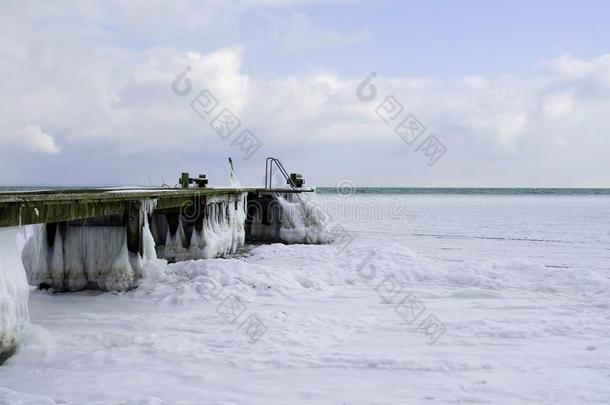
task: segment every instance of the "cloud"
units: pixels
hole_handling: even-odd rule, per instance
[[[264,28],[254,31],[254,35],[258,35],[261,39],[265,39],[266,47],[290,54],[295,54],[317,50],[338,48],[347,46],[360,44],[370,40],[370,34],[366,28],[349,32],[315,26],[307,14],[296,12],[275,13],[271,12],[259,12],[250,17],[260,19],[259,26]]]
[[[404,113],[413,113],[433,133],[445,142],[451,153],[469,161],[474,154],[484,153],[483,166],[490,159],[506,159],[521,153],[536,154],[542,163],[553,166],[570,157],[570,152],[609,144],[604,136],[610,129],[604,113],[610,106],[610,95],[587,93],[584,88],[599,88],[610,69],[603,58],[571,64],[585,67],[587,74],[563,67],[565,60],[547,61],[545,66],[558,66],[550,78],[542,67],[539,76],[525,79],[514,77],[470,77],[452,80],[429,77],[387,77],[379,74],[374,82],[380,94],[377,101],[367,104],[356,99],[355,92],[361,79],[341,77],[330,71],[320,71],[271,79],[252,77],[243,71],[243,46],[235,45],[207,53],[163,48],[127,53],[114,51],[87,62],[67,76],[62,65],[39,78],[31,75],[38,91],[19,90],[3,110],[12,112],[10,119],[12,127],[26,128],[21,133],[31,151],[53,154],[59,152],[55,139],[39,128],[48,128],[66,145],[104,145],[121,153],[146,154],[149,150],[181,153],[196,149],[217,150],[226,153],[227,145],[209,128],[209,122],[195,114],[189,104],[201,89],[209,89],[223,106],[234,112],[249,129],[268,145],[287,147],[297,144],[310,149],[339,146],[346,149],[356,148],[363,143],[372,143],[389,148],[406,148],[390,126],[382,122],[374,110],[385,96],[394,95],[404,108]],[[171,92],[171,81],[188,66],[191,70],[187,76],[194,90],[188,97],[178,97]],[[117,66],[104,58],[110,57],[125,62]],[[40,126],[26,124],[33,118]]]
[[[574,108],[575,101],[574,100],[574,96],[572,92],[557,92],[559,93],[554,93],[544,96],[543,104],[542,105],[544,113],[549,119],[561,119],[575,113]]]
[[[47,154],[56,154],[60,153],[60,148],[55,143],[54,138],[50,135],[43,132],[38,126],[29,126],[20,131],[18,136],[22,137],[23,143],[32,151]]]
[[[218,16],[234,12],[225,2],[211,1],[208,8],[182,2],[165,17],[161,3],[136,3],[103,2],[92,8],[62,4],[61,12],[52,7],[8,7],[0,18],[4,40],[0,45],[0,75],[11,80],[0,81],[0,118],[2,122],[0,159],[11,155],[13,150],[50,155],[76,150],[102,151],[114,156],[175,156],[179,164],[181,156],[196,153],[206,160],[236,152],[210,129],[209,121],[195,114],[189,104],[200,90],[207,89],[264,142],[265,154],[284,153],[288,160],[311,156],[310,170],[327,182],[337,166],[338,156],[353,160],[339,176],[371,177],[369,183],[390,181],[396,168],[426,168],[425,163],[415,160],[413,152],[374,111],[385,96],[393,95],[403,106],[404,112],[413,114],[449,148],[447,154],[428,178],[405,177],[400,183],[468,185],[501,184],[548,184],[557,180],[576,185],[581,180],[599,183],[599,174],[610,170],[603,152],[610,148],[608,113],[610,106],[610,54],[587,60],[566,56],[540,62],[537,73],[527,78],[514,76],[446,78],[428,77],[390,77],[379,72],[373,83],[379,91],[377,100],[365,104],[356,97],[356,87],[370,72],[362,72],[362,77],[344,77],[328,67],[271,77],[251,74],[247,65],[248,43],[237,41],[207,50],[193,45],[193,41],[178,42],[181,27],[189,34],[205,28],[206,34],[219,24]],[[367,40],[367,31],[345,32],[326,30],[313,26],[307,18],[274,1],[243,1],[234,7],[242,13],[260,6],[282,9],[281,15],[292,15],[286,24],[275,25],[265,38],[274,37],[290,48],[310,49],[328,44],[336,46]],[[188,67],[193,91],[182,98],[171,91],[171,82]],[[155,32],[157,23],[168,39],[152,44],[140,41]],[[146,27],[139,29],[143,8],[151,15]],[[357,156],[366,156],[371,174],[359,169],[362,159]],[[322,154],[333,161],[316,161]]]
[[[9,152],[14,149],[15,150],[26,151],[37,154],[43,154],[54,155],[60,153],[60,149],[56,144],[54,138],[39,127],[34,125],[28,126],[24,128],[11,128],[6,122],[0,121],[0,141],[5,152]]]

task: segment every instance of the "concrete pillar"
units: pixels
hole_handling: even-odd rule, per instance
[[[127,215],[127,239],[128,251],[134,253],[143,254],[143,248],[142,229],[144,225],[144,216],[145,214],[142,209],[142,203],[139,201],[133,201],[129,203]]]

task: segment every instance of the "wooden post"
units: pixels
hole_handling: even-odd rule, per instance
[[[128,204],[127,217],[127,239],[128,251],[141,254],[143,253],[143,248],[142,229],[144,225],[144,220],[142,207],[142,203],[139,201],[132,201]]]
[[[180,183],[182,188],[189,188],[190,181],[188,172],[183,172],[181,175]]]

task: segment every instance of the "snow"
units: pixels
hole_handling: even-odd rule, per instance
[[[323,208],[351,235],[328,245],[277,244],[250,246],[250,252],[223,259],[186,261],[165,266],[156,272],[145,271],[140,288],[125,293],[79,292],[65,295],[33,290],[30,299],[31,322],[24,331],[21,349],[0,368],[0,403],[135,404],[274,404],[297,403],[328,404],[469,403],[604,404],[610,402],[610,320],[608,315],[610,286],[609,196],[418,196],[356,195],[347,197],[321,196]],[[447,328],[432,345],[432,335],[414,327],[432,314]],[[422,315],[408,323],[415,310],[400,312],[399,304],[407,301],[423,306]],[[253,340],[244,320],[257,318],[264,326]],[[228,317],[229,308],[240,316]]]
[[[19,255],[17,244],[19,229],[18,227],[0,229],[0,364],[4,358],[14,350],[20,339],[20,332],[28,318],[28,294],[29,290],[23,267]]]

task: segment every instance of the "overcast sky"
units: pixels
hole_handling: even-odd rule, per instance
[[[0,184],[51,184],[84,185],[176,183],[180,171],[207,172],[213,184],[228,184],[226,157],[233,156],[242,184],[261,184],[266,156],[280,157],[290,171],[302,172],[310,185],[331,186],[346,179],[359,186],[610,186],[610,1],[386,1],[260,0],[48,2],[4,0],[0,6]],[[400,138],[395,129],[411,114],[426,130],[417,132],[413,126]],[[241,125],[220,127],[228,109]],[[258,150],[243,141],[259,139]],[[374,79],[357,88],[374,71]]]

